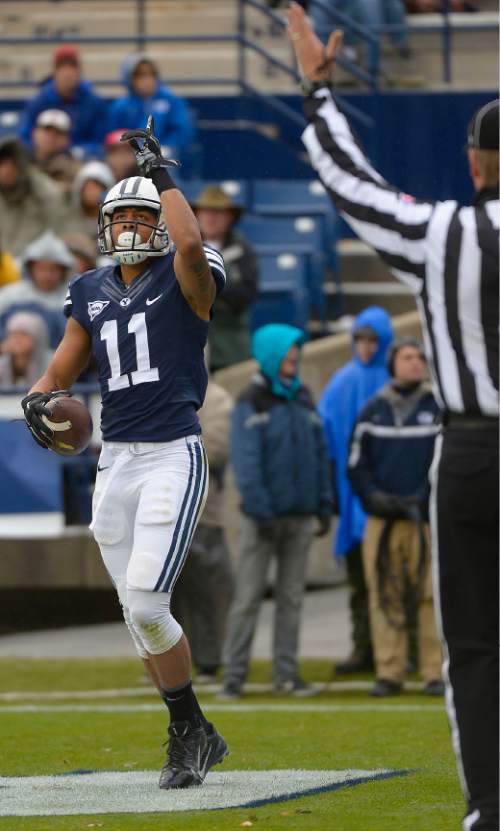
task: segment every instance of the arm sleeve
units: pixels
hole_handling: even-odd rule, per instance
[[[340,111],[329,89],[324,87],[305,100],[305,111],[308,123],[302,137],[312,164],[335,205],[359,237],[375,249],[388,265],[395,276],[417,293],[421,290],[424,278],[427,253],[426,235],[434,207],[434,202],[417,200],[387,183],[373,167],[354,137],[347,119]]]
[[[370,466],[369,453],[370,435],[367,428],[370,426],[370,411],[365,407],[361,412],[355,425],[351,438],[347,473],[353,489],[359,497],[364,507],[367,505],[367,499],[370,493],[377,489]]]
[[[216,284],[217,296],[223,291],[226,285],[226,274],[223,257],[216,249],[206,244],[204,244],[203,248]]]
[[[242,497],[244,512],[258,520],[272,519],[273,515],[271,500],[263,476],[262,453],[262,432],[263,428],[262,417],[267,414],[258,414],[250,403],[246,401],[237,403],[233,411],[231,422],[231,459],[237,486]]]
[[[77,289],[75,289],[75,282],[80,278],[77,277],[69,283],[63,306],[63,311],[66,318],[73,317],[91,336],[90,321],[88,313],[87,314],[82,301],[79,297]]]

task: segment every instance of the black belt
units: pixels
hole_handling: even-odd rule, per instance
[[[456,413],[446,412],[443,416],[443,423],[445,427],[464,429],[494,429],[498,431],[499,427],[499,418],[492,416],[483,416],[479,414]]]

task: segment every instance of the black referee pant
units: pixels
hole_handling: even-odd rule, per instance
[[[433,543],[435,603],[444,654],[443,675],[446,685],[446,704],[462,786],[468,805],[468,811],[463,823],[463,831],[498,831],[499,722],[498,649],[499,617],[499,508],[498,423],[485,425],[478,419],[475,427],[471,416],[471,426],[450,424],[437,441],[433,470],[433,488],[431,504]]]

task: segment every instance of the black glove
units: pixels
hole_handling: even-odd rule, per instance
[[[257,522],[257,528],[259,537],[264,540],[270,542],[274,541],[275,535],[275,525],[272,519],[266,520],[261,520]]]
[[[315,533],[315,537],[322,537],[326,535],[330,531],[331,523],[331,516],[318,516],[318,528]]]
[[[138,168],[143,176],[152,180],[160,193],[171,188],[177,188],[166,168],[169,166],[180,167],[180,163],[172,159],[165,159],[162,155],[160,143],[154,134],[154,123],[153,116],[149,115],[146,129],[131,130],[124,132],[119,141],[128,141],[135,155]],[[140,144],[138,139],[143,140]]]
[[[407,506],[403,497],[377,490],[373,490],[366,498],[366,503],[367,513],[380,517],[396,519],[407,517]]]
[[[52,442],[53,438],[53,431],[43,422],[42,415],[51,416],[50,410],[45,406],[49,401],[55,398],[65,396],[71,396],[71,393],[66,390],[60,390],[47,393],[34,392],[24,397],[21,402],[23,408],[25,420],[30,431],[35,441],[43,448],[48,449]]]

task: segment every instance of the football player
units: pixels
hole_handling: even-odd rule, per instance
[[[183,565],[207,493],[208,469],[197,413],[205,396],[207,376],[203,354],[213,302],[226,283],[223,257],[202,241],[194,214],[167,170],[173,162],[164,160],[150,120],[147,130],[125,132],[123,140],[130,140],[142,176],[129,177],[112,187],[100,208],[98,238],[100,251],[117,259],[118,264],[95,269],[71,280],[64,306],[68,320],[64,336],[46,371],[22,402],[27,424],[37,442],[47,448],[53,435],[41,416],[49,413],[45,404],[73,384],[93,354],[97,364],[102,398],[102,448],[96,480],[91,527],[120,600],[126,622],[137,649],[170,714],[168,753],[160,778],[160,788],[183,788],[202,783],[207,771],[228,753],[225,741],[203,715],[191,684],[191,661],[188,641],[170,611],[171,592]]]

